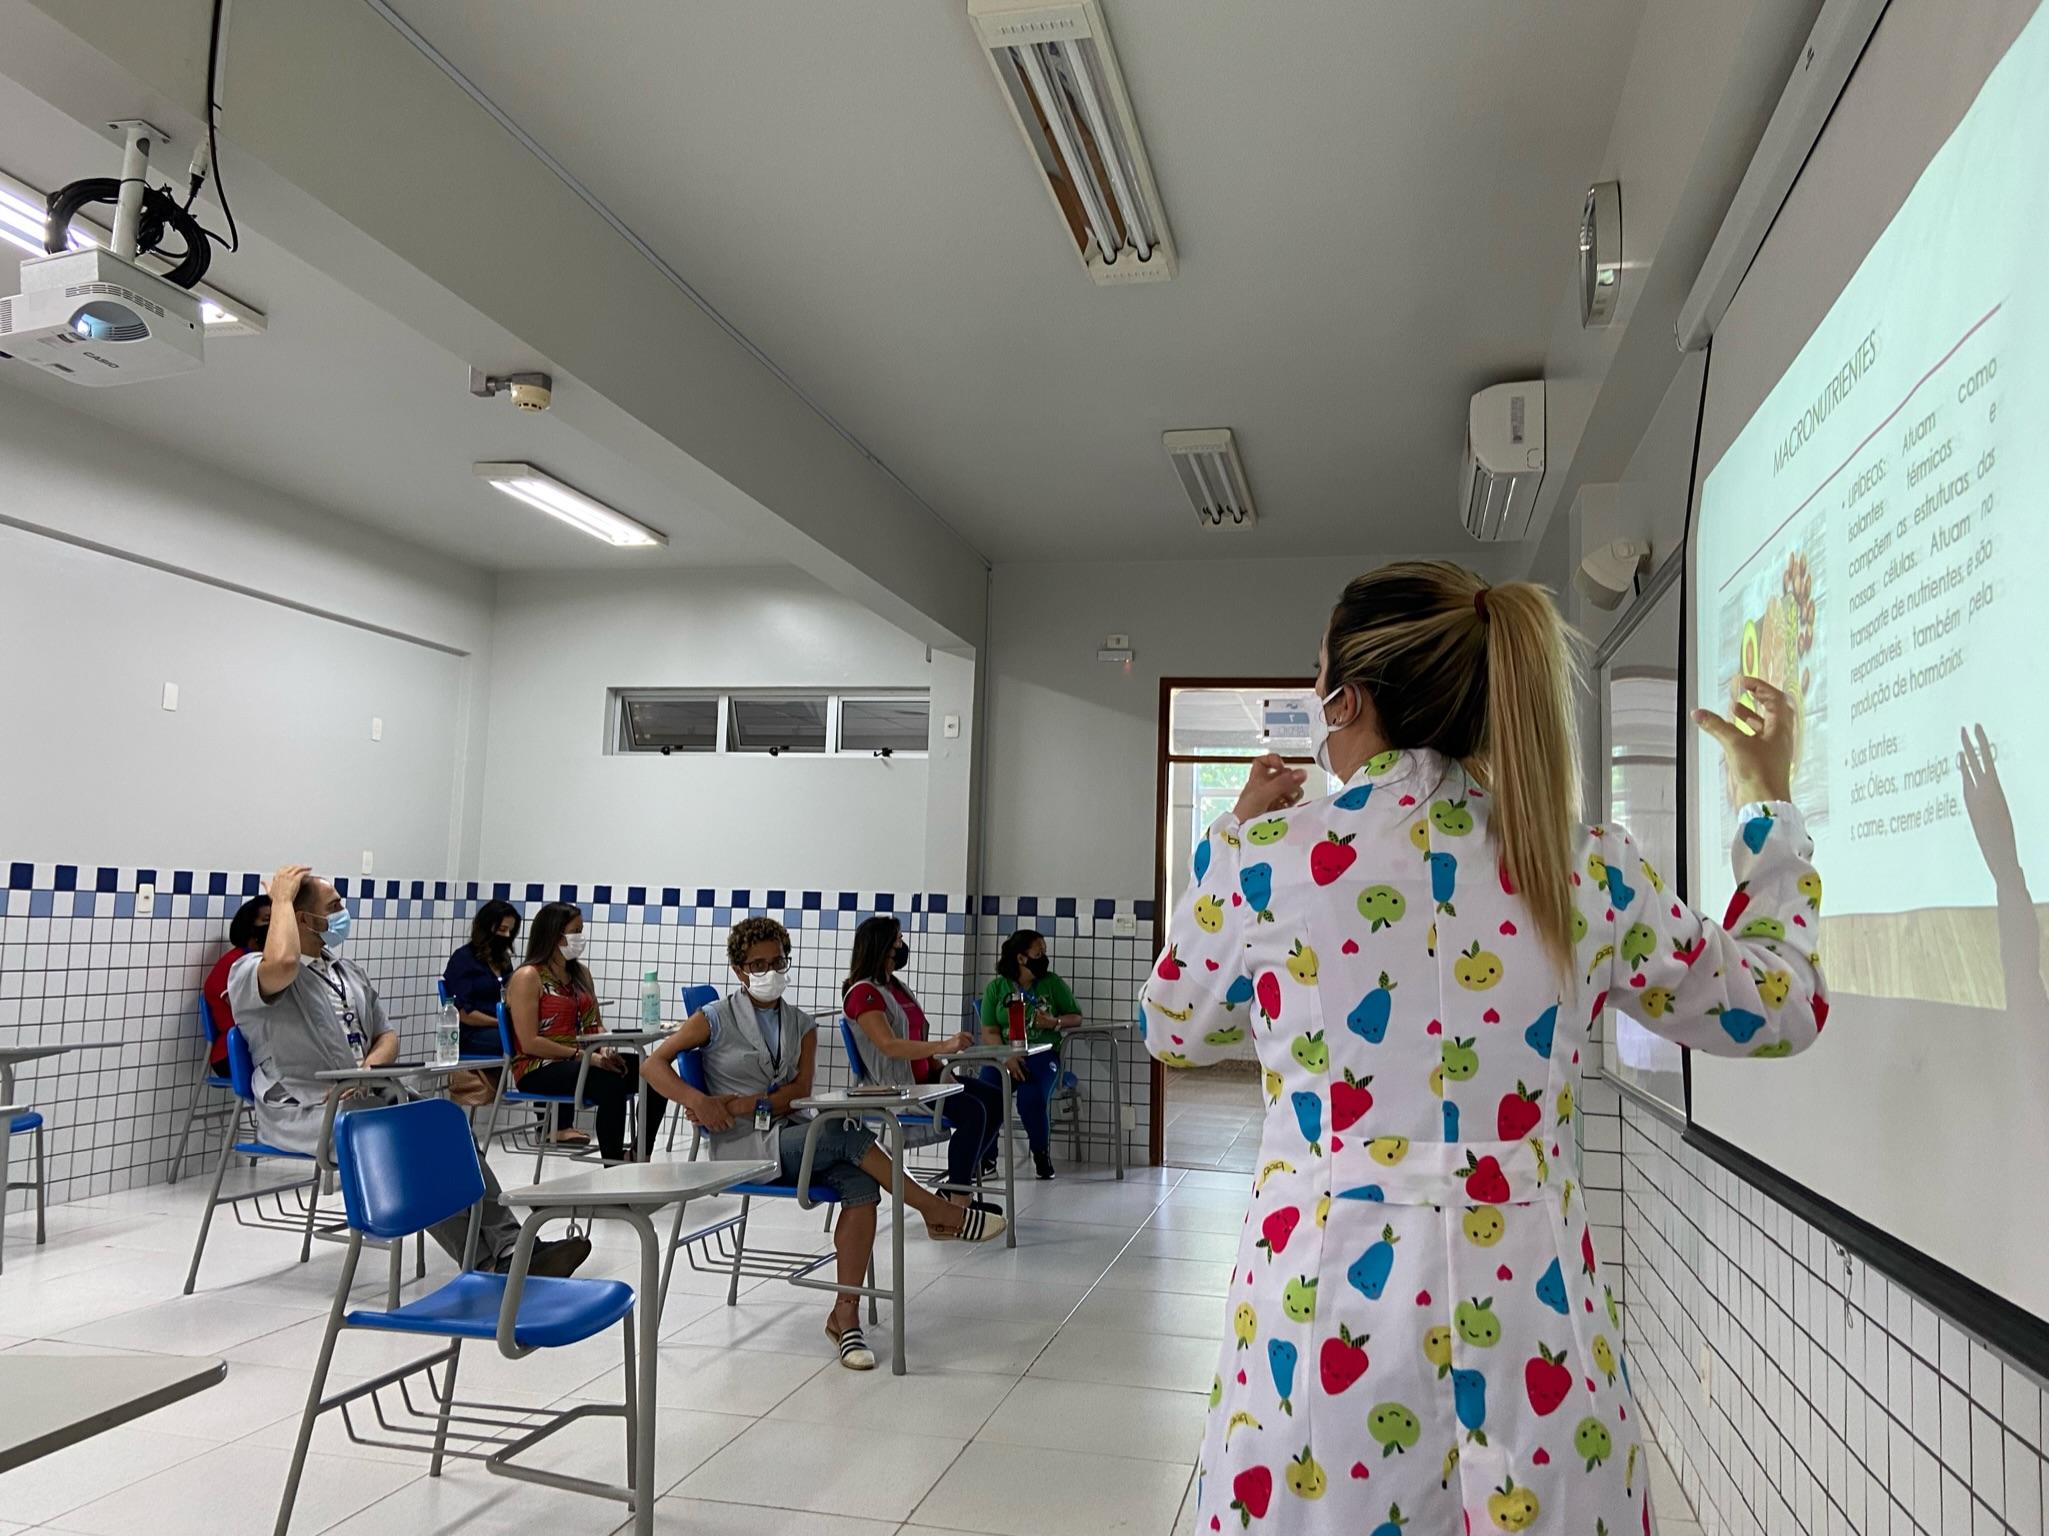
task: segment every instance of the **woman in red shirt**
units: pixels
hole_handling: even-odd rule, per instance
[[[848,976],[842,988],[844,1015],[854,1022],[861,1069],[870,1082],[901,1085],[934,1080],[937,1059],[966,1049],[974,1042],[966,1031],[931,1041],[927,1018],[915,995],[897,978],[910,959],[898,919],[878,914],[856,927]],[[952,1129],[945,1194],[966,1205],[979,1175],[993,1166],[1003,1121],[1001,1087],[974,1080],[961,1083],[962,1092],[943,1101],[943,1122]]]
[[[586,942],[582,912],[572,903],[552,902],[542,906],[532,919],[526,963],[510,976],[504,990],[516,1048],[512,1069],[515,1084],[527,1092],[567,1095],[575,1093],[580,1066],[579,1037],[602,1032],[603,1026],[591,976],[581,959]],[[602,1156],[608,1164],[627,1159],[626,1113],[637,1096],[641,1101],[645,1130],[642,1146],[651,1148],[666,1100],[640,1084],[639,1055],[602,1048],[594,1052],[583,1083],[584,1102],[595,1106],[595,1128]]]
[[[227,976],[235,961],[247,954],[262,951],[267,937],[271,897],[261,894],[244,903],[232,917],[229,930],[230,947],[216,962],[204,979],[202,990],[207,1006],[209,1042],[208,1072],[214,1076],[225,1080],[229,1074],[227,1055],[227,1031],[235,1026],[227,994]]]

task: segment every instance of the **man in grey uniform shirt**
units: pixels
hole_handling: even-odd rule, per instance
[[[317,1150],[328,1086],[317,1079],[321,1071],[392,1064],[401,1044],[365,971],[340,956],[353,917],[332,884],[312,876],[306,866],[287,865],[270,882],[273,918],[262,950],[239,958],[229,973],[227,991],[233,1016],[251,1050],[257,1131],[260,1139],[283,1149],[311,1154]],[[501,1272],[509,1261],[520,1225],[500,1203],[500,1188],[487,1162],[482,1164],[484,1193],[475,1268]],[[546,1277],[571,1274],[590,1253],[589,1239],[579,1236],[535,1245],[529,1272]],[[468,1235],[467,1211],[429,1229],[436,1242],[460,1264]],[[388,1089],[369,1085],[344,1090],[338,1113],[394,1101]],[[279,919],[288,909],[295,921]]]

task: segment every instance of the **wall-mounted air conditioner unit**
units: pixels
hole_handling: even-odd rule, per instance
[[[1466,531],[1479,541],[1515,541],[1526,537],[1545,470],[1545,384],[1541,380],[1492,386],[1471,397],[1465,451],[1459,486],[1460,511]]]
[[[1166,280],[1175,274],[1175,257],[1160,198],[1098,0],[968,0],[968,13],[1000,83],[1006,103],[1035,158],[1090,277],[1102,284]]]

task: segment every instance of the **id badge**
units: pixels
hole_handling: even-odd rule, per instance
[[[766,1134],[773,1128],[773,1117],[770,1109],[766,1103],[757,1103],[754,1119],[754,1128],[757,1133]]]

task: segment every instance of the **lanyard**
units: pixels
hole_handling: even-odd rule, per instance
[[[364,1036],[358,1027],[359,1015],[348,999],[346,978],[339,968],[339,962],[331,962],[334,967],[332,974],[316,966],[308,966],[336,999],[338,1020],[343,1028],[348,1045],[360,1064],[364,1057]]]

